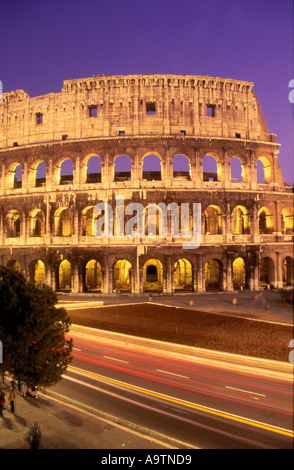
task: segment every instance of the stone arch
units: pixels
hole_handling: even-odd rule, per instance
[[[242,205],[236,205],[232,211],[232,233],[235,234],[249,234],[250,232],[250,215],[246,207]]]
[[[231,182],[244,182],[244,183],[248,182],[248,171],[247,160],[244,156],[237,154],[239,155],[234,155],[231,159],[230,165],[231,167]]]
[[[173,177],[174,179],[183,180],[191,180],[191,167],[189,158],[185,155],[183,154],[178,154],[173,157]]]
[[[143,267],[143,291],[156,291],[161,292],[163,289],[163,267],[161,262],[157,259],[150,259],[146,261]]]
[[[210,235],[221,234],[222,232],[222,212],[219,206],[215,205],[208,205],[204,212],[205,222],[205,226],[204,230],[206,235]]]
[[[71,291],[72,287],[72,266],[70,262],[66,259],[62,261],[61,261],[59,265],[58,272],[58,290],[63,291]]]
[[[273,166],[271,161],[268,157],[262,156],[261,156],[257,158],[256,166],[257,174],[257,183],[260,184],[268,184],[272,183],[273,179],[273,175],[272,170],[273,172]]]
[[[84,208],[82,212],[82,236],[90,236],[94,235],[94,206],[89,206],[85,208]]]
[[[45,218],[44,214],[42,210],[37,208],[31,211],[30,210],[28,224],[29,222],[29,237],[43,237],[45,233]]]
[[[221,159],[219,155],[215,153],[206,153],[203,158],[203,181],[221,181],[222,175],[222,166]]]
[[[60,208],[55,211],[54,219],[55,231],[54,229],[55,236],[63,237],[68,236],[72,236],[72,212],[70,208],[66,207],[61,207],[63,208]]]
[[[125,259],[121,259],[116,261],[113,268],[113,289],[118,291],[131,292],[131,272],[132,266],[130,262]]]
[[[293,232],[293,210],[289,208],[284,208],[281,212],[281,230],[283,234],[292,234]]]
[[[274,287],[275,285],[275,265],[273,259],[269,257],[265,257],[260,260],[259,269],[259,285],[264,288],[268,286],[269,285]]]
[[[174,280],[175,290],[193,290],[193,270],[192,263],[188,260],[184,258],[178,260],[177,261],[174,266]]]
[[[6,216],[6,233],[8,238],[19,238],[21,234],[21,216],[18,210],[12,209],[14,210],[10,210]]]
[[[102,158],[98,155],[94,153],[90,153],[84,157],[82,164],[81,172],[82,174],[82,182],[90,184],[91,183],[101,183],[102,181]]]
[[[232,273],[233,285],[234,289],[242,289],[246,287],[247,278],[246,273],[246,265],[244,260],[242,257],[238,257],[233,261],[232,266]]]
[[[274,218],[271,210],[267,207],[263,206],[258,212],[258,229],[260,234],[271,234],[274,230]]]
[[[65,157],[60,159],[59,160],[55,168],[55,179],[57,184],[60,185],[69,185],[73,184],[73,161],[71,158]]]
[[[222,263],[219,259],[212,258],[205,263],[205,288],[209,290],[210,289],[221,289],[222,287],[223,268]]]
[[[148,181],[161,181],[162,179],[162,159],[160,155],[156,152],[149,152],[144,155],[142,161],[142,178]]]
[[[97,260],[93,259],[89,261],[88,261],[85,266],[85,290],[88,292],[101,292],[102,288],[102,269],[100,264]]]
[[[22,188],[22,177],[23,169],[22,165],[18,162],[14,162],[9,165],[7,173],[6,181],[6,185],[8,189],[15,189]]]
[[[9,260],[6,265],[7,267],[8,268],[16,271],[20,273],[21,273],[22,269],[21,271],[21,266],[20,264],[17,260],[13,259],[11,260]]]
[[[29,278],[31,283],[38,287],[43,285],[46,284],[46,271],[44,262],[40,260],[33,260],[29,265]]]
[[[43,159],[39,159],[33,163],[30,169],[29,174],[29,183],[30,187],[42,187],[46,185],[46,163]]]
[[[293,267],[294,269],[293,257],[289,256],[285,256],[282,262],[283,280],[283,286],[287,286],[288,285],[293,286],[294,282]]]
[[[131,181],[131,158],[127,155],[120,155],[115,158],[115,159],[113,167],[113,178],[115,182],[127,181]]]

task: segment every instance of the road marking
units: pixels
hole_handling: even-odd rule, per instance
[[[172,373],[171,372],[158,369],[155,369],[159,372],[160,372],[171,375],[183,378],[189,379],[189,377],[187,376],[182,375],[178,374]]]
[[[203,412],[245,424],[288,436],[292,438],[294,437],[294,433],[289,430],[246,418],[226,412],[222,412],[218,410],[208,407],[172,397],[158,392],[154,392],[146,389],[131,385],[130,384],[89,372],[85,370],[69,366],[68,370],[78,374],[88,376],[95,379],[104,381],[117,386],[122,387],[150,396],[167,401]]]
[[[228,386],[225,387],[225,388],[238,391],[250,394],[257,395],[265,397],[266,395],[255,392],[245,390],[232,387]]]
[[[107,356],[104,355],[103,357],[108,359],[124,363],[127,363],[128,365],[128,361],[126,361],[115,358]]]
[[[73,350],[78,351],[82,351],[82,349],[77,348],[73,347]]]

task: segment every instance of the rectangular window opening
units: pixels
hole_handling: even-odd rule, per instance
[[[186,136],[186,130],[180,130],[180,136]]]
[[[156,106],[154,102],[148,102],[150,103],[146,103],[146,113],[149,115],[155,114],[156,112]]]
[[[95,105],[91,105],[93,106],[89,106],[89,117],[97,117],[97,106]]]
[[[125,136],[125,131],[121,130],[119,132],[119,136]]]
[[[237,138],[241,138],[241,134],[239,133],[235,133],[235,137]]]
[[[39,112],[37,113],[36,114],[36,124],[42,124],[43,122],[43,114]]]
[[[211,117],[215,117],[215,105],[207,105],[206,112],[206,116]]]

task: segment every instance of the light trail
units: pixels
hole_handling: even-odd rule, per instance
[[[139,387],[120,381],[99,375],[94,373],[70,366],[69,365],[69,370],[74,373],[101,381],[106,383],[133,391],[162,400],[198,411],[210,414],[222,418],[250,426],[256,427],[264,430],[294,438],[294,433],[289,430],[250,419],[226,412],[224,412],[208,407],[180,399]]]

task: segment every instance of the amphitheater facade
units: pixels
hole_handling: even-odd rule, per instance
[[[20,269],[29,280],[38,284],[45,282],[58,291],[137,294],[153,292],[167,294],[186,292],[204,292],[210,289],[220,290],[278,288],[293,284],[293,189],[284,183],[278,160],[279,147],[274,134],[269,133],[252,82],[205,76],[158,75],[96,76],[85,79],[66,80],[60,93],[31,97],[23,90],[4,93],[0,105],[0,264]],[[198,224],[201,240],[199,246],[185,248],[186,234],[182,217],[175,235],[175,221],[169,209],[162,215],[162,206],[169,208],[176,202],[181,216],[184,207],[188,212],[188,228],[192,234],[195,227],[193,204],[201,208]],[[97,214],[96,206],[102,203],[113,209],[112,232],[99,237],[94,233],[98,222],[105,228],[107,211]],[[143,206],[141,232],[137,230],[139,224],[131,210],[133,202]],[[131,237],[126,231],[127,224],[132,222],[134,231]],[[167,231],[162,235],[163,220]]]

